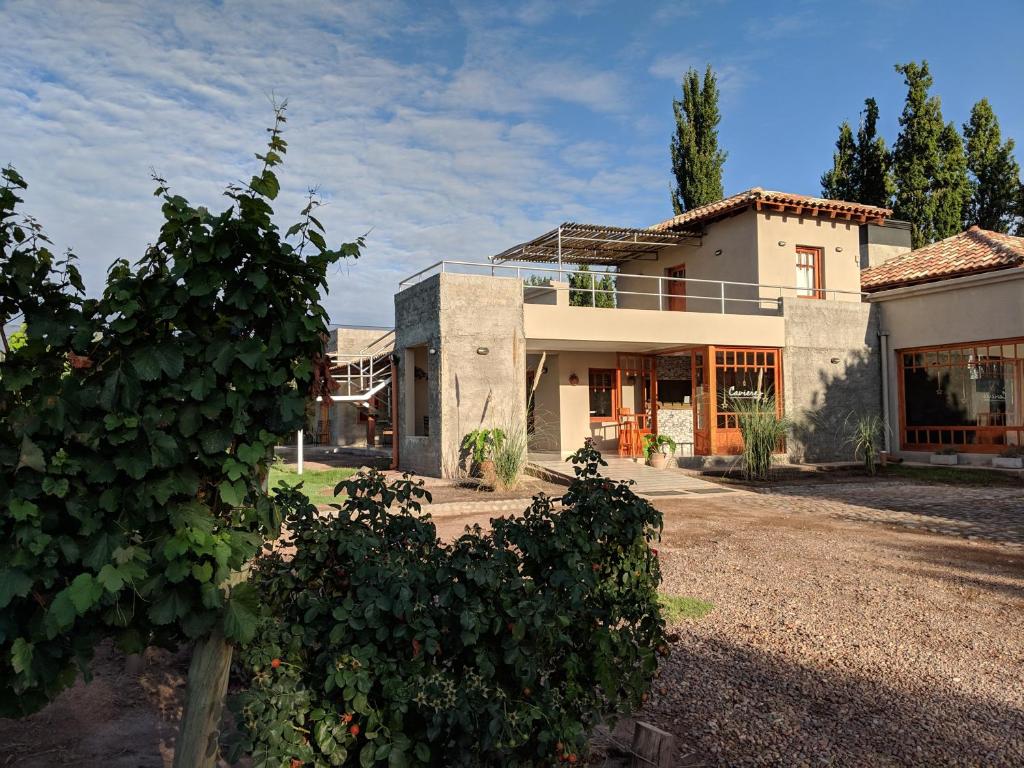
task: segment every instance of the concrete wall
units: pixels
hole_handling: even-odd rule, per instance
[[[605,452],[617,450],[618,440],[617,422],[613,419],[605,421],[590,421],[589,369],[616,369],[618,358],[615,352],[560,352],[558,356],[558,383],[560,410],[560,450],[564,457],[582,447],[584,440],[589,437],[594,438],[598,449]],[[572,385],[569,380],[574,372],[578,378],[578,384]]]
[[[686,264],[686,309],[691,312],[721,312],[720,285],[694,282],[700,280],[743,282],[757,283],[756,221],[751,210],[709,225],[699,244],[682,244],[659,251],[657,259],[625,262],[620,269],[617,284],[618,290],[648,293],[669,292],[668,281],[632,278],[630,274],[664,277],[667,269]],[[619,306],[632,309],[667,309],[667,305],[657,297],[619,295]],[[738,286],[727,286],[727,298],[753,298],[757,295],[754,289]],[[727,303],[727,311],[731,313],[754,313],[753,305],[737,302]]]
[[[779,347],[783,344],[783,317],[693,312],[656,312],[634,309],[608,309],[585,307],[565,307],[529,304],[524,306],[525,332],[532,349],[559,349],[577,342],[598,342],[607,344],[610,349],[637,350],[640,343],[648,349],[694,344],[726,344]]]
[[[399,426],[401,433],[399,459],[400,467],[431,476],[451,476],[458,464],[463,436],[478,427],[525,427],[525,340],[523,334],[523,287],[519,279],[441,273],[396,294],[396,348],[400,357]],[[417,387],[409,349],[418,347],[421,360],[426,360],[427,379],[418,384],[425,392],[430,435],[415,435],[417,405],[410,395]]]
[[[822,288],[856,293],[860,291],[860,224],[817,217],[800,217],[789,214],[760,212],[757,216],[758,277],[755,282],[788,287],[796,285],[796,247],[803,246],[822,249],[823,266],[821,278]],[[859,302],[860,296],[849,294],[827,294],[828,299]],[[762,289],[762,298],[778,299],[779,290]],[[796,296],[794,291],[784,291],[783,297]]]
[[[395,295],[395,350],[398,360],[397,369],[397,402],[399,445],[399,464],[401,468],[420,474],[439,475],[441,463],[440,442],[435,434],[428,436],[417,436],[414,422],[417,409],[415,401],[416,383],[415,373],[417,349],[423,349],[422,354],[439,347],[441,338],[440,311],[440,274],[405,289]],[[426,410],[432,425],[440,414],[440,391],[436,385],[428,389]],[[426,354],[428,382],[438,382],[440,373],[440,356]]]
[[[534,395],[534,431],[530,438],[530,451],[555,452],[560,451],[560,420],[561,416],[559,382],[559,356],[550,354],[545,357],[543,367],[546,371],[539,368],[541,361],[541,355],[532,354],[527,356],[527,369],[533,371],[535,376],[539,377]]]
[[[1024,269],[1012,269],[880,292],[872,295],[869,301],[879,309],[881,330],[888,333],[888,390],[890,431],[893,449],[899,450],[898,351],[906,348],[1024,337]],[[992,456],[979,454],[978,461],[988,461]]]
[[[852,449],[847,443],[850,427],[860,416],[881,414],[881,382],[877,308],[865,303],[815,301],[803,299],[784,299],[784,314],[786,325],[783,365],[784,411],[794,422],[791,438],[787,442],[787,449],[793,461],[831,461],[852,459]]]

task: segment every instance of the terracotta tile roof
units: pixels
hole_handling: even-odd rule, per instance
[[[725,217],[753,205],[764,206],[768,210],[787,209],[802,214],[821,214],[840,215],[844,217],[863,217],[869,220],[879,221],[891,215],[891,210],[863,204],[767,190],[755,187],[715,202],[696,208],[654,225],[650,229],[656,231],[693,228],[694,225],[708,223]]]
[[[882,264],[863,270],[861,274],[862,291],[872,291],[1013,267],[1024,267],[1024,237],[1017,237],[981,229],[975,225],[966,231],[894,258]]]

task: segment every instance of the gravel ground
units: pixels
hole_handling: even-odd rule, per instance
[[[799,495],[809,503],[794,508],[794,495],[783,492],[693,501],[661,501],[667,525],[660,551],[666,591],[710,600],[716,608],[708,617],[676,628],[680,635],[656,685],[655,696],[638,716],[676,734],[681,746],[680,765],[772,766],[1024,766],[1024,555],[1019,548],[903,529],[878,523],[904,524],[900,512],[887,522],[882,499],[872,498],[872,518],[865,520],[857,505],[815,498],[804,487]],[[963,506],[978,505],[967,489],[943,490],[960,496]]]

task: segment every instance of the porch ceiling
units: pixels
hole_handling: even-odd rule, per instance
[[[654,258],[661,249],[700,238],[698,232],[655,232],[651,230],[567,222],[554,229],[529,241],[514,246],[490,258],[495,262],[511,261],[613,266],[628,261]]]
[[[526,352],[532,354],[545,352],[579,352],[588,351],[611,352],[659,353],[668,351],[677,352],[682,345],[669,345],[644,342],[605,341],[593,340],[535,339],[531,338],[526,340]]]

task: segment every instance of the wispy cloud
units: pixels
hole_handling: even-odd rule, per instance
[[[655,59],[649,68],[649,72],[654,76],[679,82],[689,69],[696,69],[702,76],[706,66],[710,63],[716,75],[719,89],[724,99],[733,97],[750,83],[754,77],[751,65],[732,62],[716,62],[712,56],[703,56],[695,53],[681,52],[662,55]]]
[[[342,267],[334,277],[328,305],[334,321],[388,323],[397,279],[438,258],[477,258],[489,255],[567,215],[590,219],[616,195],[633,194],[649,180],[642,169],[611,174],[585,159],[587,151],[537,116],[560,105],[601,114],[624,109],[629,94],[622,76],[555,51],[542,56],[471,21],[458,31],[467,36],[461,61],[451,59],[454,14],[444,18],[415,4],[284,0],[271,4],[226,0],[219,4],[188,3],[68,1],[45,5],[17,0],[0,5],[0,24],[9,43],[0,50],[0,163],[13,162],[31,182],[28,206],[46,225],[58,244],[75,246],[93,291],[113,258],[136,259],[156,234],[160,221],[148,171],[154,165],[179,193],[214,207],[225,184],[249,176],[270,115],[268,94],[289,98],[288,153],[278,211],[297,211],[307,186],[318,185],[327,203],[323,218],[333,238],[347,239],[372,229],[365,260]],[[601,5],[583,2],[568,12],[588,14]],[[517,24],[528,26],[537,20],[524,8]]]

